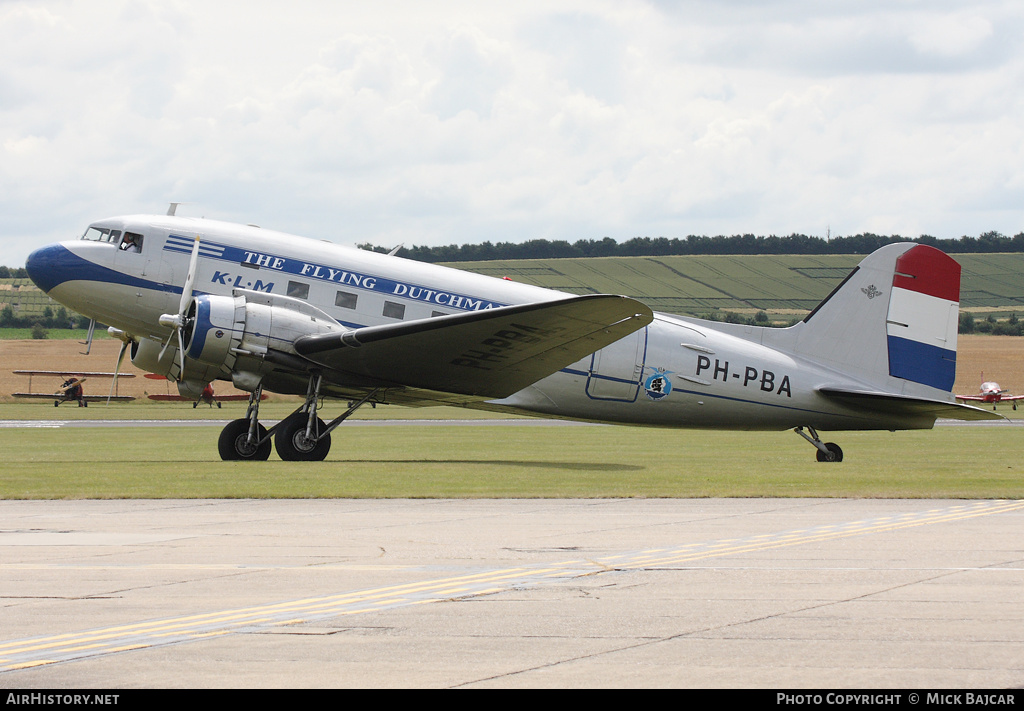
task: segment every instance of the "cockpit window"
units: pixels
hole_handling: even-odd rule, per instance
[[[102,242],[110,242],[117,243],[122,235],[120,230],[90,226],[83,235],[81,239],[86,240]]]
[[[118,247],[123,251],[138,253],[142,251],[144,237],[140,234],[126,231]]]

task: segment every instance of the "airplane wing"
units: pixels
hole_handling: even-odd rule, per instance
[[[113,377],[116,375],[120,378],[134,378],[136,374],[130,373],[96,372],[77,370],[51,371],[53,370],[13,370],[14,374],[35,376],[33,375],[49,375],[61,377],[90,377],[94,378],[105,377]]]
[[[196,399],[172,394],[148,394],[147,398],[154,401],[169,402],[195,402]],[[229,395],[214,395],[212,400],[222,402],[245,401],[249,400],[251,396],[236,394]],[[261,400],[266,400],[268,396],[265,394],[261,394]]]
[[[654,315],[649,307],[631,298],[606,295],[589,295],[554,301],[518,305],[389,325],[365,327],[344,333],[302,337],[293,344],[298,354],[333,371],[338,375],[386,386],[400,386],[489,398],[504,398],[651,323]]]
[[[11,395],[17,398],[33,399],[52,400],[64,398],[64,393],[30,393],[16,392]],[[84,395],[83,400],[90,402],[105,402],[109,399],[107,395]],[[121,402],[128,402],[136,399],[132,396],[124,396],[114,395],[109,398],[110,401]]]
[[[931,399],[913,397],[881,392],[864,391],[835,387],[821,387],[816,391],[832,400],[854,408],[885,414],[916,415],[950,419],[969,420],[1006,419],[998,414],[972,406]]]
[[[985,397],[981,396],[967,396],[955,395],[956,399],[962,401],[983,401]]]

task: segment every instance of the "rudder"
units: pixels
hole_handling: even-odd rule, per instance
[[[849,374],[883,385],[887,391],[915,390],[921,385],[947,392],[952,390],[955,373],[960,273],[960,265],[940,250],[926,245],[903,243],[885,246],[870,255],[802,322],[792,329],[796,340],[789,345],[797,354],[811,358]]]
[[[961,266],[940,250],[924,245],[917,245],[897,259],[886,323],[890,375],[951,392],[955,379]]]

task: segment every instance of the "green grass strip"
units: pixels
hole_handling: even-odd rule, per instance
[[[0,445],[5,461],[0,474],[0,499],[171,498],[324,498],[769,497],[1024,498],[1024,441],[1017,427],[946,427],[931,431],[888,433],[832,433],[827,439],[841,443],[847,460],[836,465],[814,462],[814,449],[792,433],[704,432],[625,427],[393,426],[376,427],[343,426],[334,432],[332,453],[324,463],[281,462],[274,454],[269,462],[221,462],[215,452],[219,428],[1,429]]]

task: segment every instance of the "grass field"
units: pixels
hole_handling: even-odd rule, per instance
[[[87,337],[88,329],[46,329],[47,333],[46,340],[73,340],[84,341]],[[32,328],[0,328],[0,340],[28,340],[33,339]],[[109,337],[105,332],[101,334],[103,338]],[[100,337],[98,333],[96,337]]]
[[[173,428],[0,429],[0,449],[6,458],[0,477],[0,498],[284,498],[639,497],[874,497],[897,498],[1024,498],[1024,434],[1019,427],[945,427],[927,432],[835,433],[827,438],[842,444],[847,460],[836,465],[815,462],[812,448],[793,433],[720,433],[605,426],[551,427],[389,425],[380,427],[342,427],[334,432],[332,452],[324,463],[281,462],[221,462],[216,455],[217,427]]]
[[[503,497],[821,497],[1024,498],[1024,430],[1018,427],[967,428],[945,427],[933,431],[890,433],[836,433],[826,438],[843,446],[847,460],[840,464],[817,464],[812,447],[791,433],[702,432],[621,427],[468,427],[392,425],[378,428],[344,426],[336,431],[329,461],[317,463],[268,462],[224,463],[215,452],[220,427],[174,428],[0,429],[0,448],[5,460],[0,475],[0,498]],[[10,393],[27,389],[29,378],[12,374],[17,369],[112,371],[120,343],[114,339],[98,338],[88,358],[75,340],[0,341],[0,401],[0,420],[233,419],[244,414],[244,403],[228,403],[222,409],[150,402],[145,394],[173,392],[173,385],[140,377],[122,380],[118,391],[141,398],[133,403],[54,408],[51,402],[13,402]],[[1024,339],[992,336],[961,336],[955,393],[975,393],[982,379],[994,379],[1012,392],[1024,392]],[[358,411],[357,419],[470,419],[495,416],[464,409],[383,407]],[[294,399],[276,397],[263,405],[262,414],[267,421],[282,418],[296,406]],[[52,376],[35,376],[33,392],[51,392],[59,382]],[[89,394],[106,394],[111,381],[93,377],[86,385]],[[233,391],[228,384],[217,383],[218,395]],[[1008,416],[1018,416],[1005,405],[999,411]],[[126,371],[142,374],[126,362]],[[335,403],[327,416],[339,414]]]
[[[0,448],[5,460],[0,475],[0,498],[501,497],[700,497],[815,497],[1024,498],[1024,429],[1017,427],[945,427],[919,432],[833,433],[826,438],[843,446],[846,460],[840,464],[818,464],[812,447],[792,433],[705,432],[622,427],[474,427],[395,425],[377,428],[344,426],[335,431],[329,461],[318,463],[262,462],[224,463],[215,452],[220,427],[166,428],[0,429]],[[0,420],[230,420],[244,415],[244,403],[227,403],[223,409],[146,401],[143,392],[166,391],[169,384],[139,377],[121,382],[143,398],[132,403],[53,408],[51,401],[0,403]],[[119,343],[108,339],[95,343],[93,356],[80,356],[75,342],[19,341],[0,342],[0,388],[26,387],[27,378],[9,373],[14,368],[56,369],[73,362],[90,370],[112,370]],[[1024,392],[1020,365],[1024,339],[975,336],[960,339],[958,391],[975,392],[982,373],[1016,392]],[[357,419],[490,419],[495,416],[462,408],[361,408]],[[262,404],[261,413],[267,422],[284,417],[298,405],[294,398],[277,398]],[[100,379],[89,392],[106,392],[110,382]],[[45,379],[34,385],[36,392],[54,384]],[[340,413],[338,403],[329,405],[328,418]],[[1024,415],[1004,406],[999,411],[1008,416]]]
[[[453,263],[448,266],[579,294],[594,293],[622,294],[638,298],[656,310],[694,315],[720,310],[743,312],[764,310],[770,313],[803,315],[819,303],[864,257],[859,255],[707,255],[703,256],[676,256],[519,260]],[[961,307],[979,313],[1024,311],[1024,254],[955,254],[954,258],[962,265]]]

